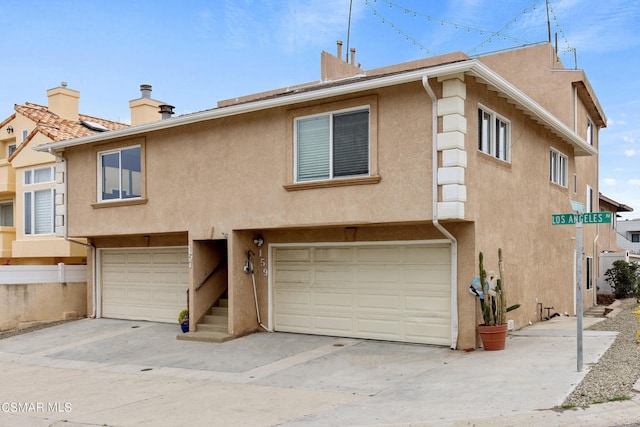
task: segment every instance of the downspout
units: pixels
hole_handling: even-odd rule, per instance
[[[432,220],[433,224],[451,243],[451,258],[452,262],[451,271],[451,344],[450,348],[454,350],[457,348],[458,330],[457,284],[458,279],[457,270],[458,246],[457,239],[443,226],[439,223],[438,216],[438,193],[437,174],[438,166],[437,135],[438,114],[437,103],[437,98],[428,81],[428,76],[425,74],[422,78],[422,84],[432,101],[432,202]]]
[[[63,237],[65,241],[81,245],[90,249],[91,259],[91,269],[92,291],[92,313],[90,318],[95,318],[97,309],[97,300],[96,267],[96,247],[92,244],[82,242],[71,239],[68,236],[66,220],[67,222],[67,210],[66,206],[67,196],[67,175],[65,169],[65,176],[62,183],[64,189],[63,193],[65,198],[64,209],[64,216],[65,220]],[[66,159],[60,154],[52,150],[52,148],[48,148],[48,152],[62,163],[66,163]]]

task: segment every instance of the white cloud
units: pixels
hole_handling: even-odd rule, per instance
[[[613,178],[603,178],[602,180],[603,184],[610,186],[614,186],[617,185],[617,180]]]
[[[626,149],[624,152],[626,157],[632,157],[636,155],[640,154],[640,151],[632,149]]]
[[[640,179],[631,179],[626,182],[630,185],[636,186],[640,186]]]

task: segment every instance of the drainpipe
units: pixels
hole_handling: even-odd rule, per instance
[[[91,258],[92,297],[92,313],[90,318],[96,318],[97,304],[96,263],[96,250],[95,245],[74,240],[69,238],[67,232],[67,226],[66,222],[67,218],[66,201],[65,199],[64,210],[64,219],[65,217],[64,233],[63,237],[65,241],[81,245],[90,248]],[[66,163],[66,158],[49,148],[47,151],[62,163]],[[66,199],[67,197],[67,177],[65,176],[62,184],[64,188],[64,193]]]
[[[428,81],[428,76],[425,74],[422,78],[422,84],[425,90],[432,99],[432,220],[433,224],[451,243],[451,258],[452,262],[451,273],[451,344],[450,348],[454,350],[457,348],[458,330],[457,284],[458,279],[457,270],[458,246],[457,239],[443,226],[439,223],[438,216],[438,195],[437,172],[438,161],[437,142],[437,123],[438,119],[437,98]]]

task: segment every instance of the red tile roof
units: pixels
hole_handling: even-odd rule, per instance
[[[64,119],[60,117],[56,114],[48,110],[46,106],[28,102],[23,105],[17,104],[14,107],[16,112],[32,120],[36,125],[34,129],[16,150],[9,160],[10,161],[32,140],[36,133],[40,133],[48,137],[54,142],[95,134],[100,132],[83,124],[83,121],[102,126],[109,130],[114,130],[128,127],[127,124],[116,122],[82,114],[79,114],[79,120],[75,121]]]

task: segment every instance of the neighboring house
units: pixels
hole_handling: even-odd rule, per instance
[[[606,281],[605,273],[612,265],[615,260],[624,260],[629,261],[629,257],[627,251],[620,246],[618,242],[619,237],[619,225],[626,221],[618,221],[618,213],[623,212],[633,212],[632,208],[607,197],[600,193],[599,198],[600,212],[611,212],[613,220],[610,224],[605,224],[597,225],[597,232],[596,251],[599,255],[599,263],[590,262],[585,270],[589,281],[591,277],[597,278],[597,294],[613,294],[613,290]]]
[[[189,307],[191,332],[185,336],[214,338],[215,327],[233,337],[259,330],[257,307],[263,326],[269,330],[435,344],[461,349],[477,347],[476,327],[480,319],[478,300],[467,289],[478,273],[478,253],[484,252],[486,269],[496,272],[498,247],[503,249],[509,303],[523,306],[509,315],[517,328],[539,320],[538,304],[574,314],[575,226],[552,226],[552,214],[573,212],[571,201],[581,201],[589,211],[598,212],[598,132],[607,121],[583,70],[565,70],[549,43],[474,58],[456,53],[365,71],[330,54],[321,54],[321,81],[217,103],[219,107],[154,123],[35,147],[38,152],[55,152],[65,179],[60,185],[60,233],[75,239],[84,238],[95,247],[89,282],[95,316],[175,322],[181,309]],[[584,225],[585,256],[595,257],[596,226]],[[585,309],[592,304],[594,288],[585,286]]]
[[[66,225],[56,221],[56,204],[64,205],[63,194],[56,192],[57,181],[64,182],[64,169],[56,168],[56,157],[54,153],[33,151],[35,146],[127,128],[128,125],[79,113],[79,101],[80,93],[67,87],[65,82],[59,87],[47,90],[47,106],[31,103],[15,104],[15,113],[0,123],[0,264],[14,266],[36,266],[56,265],[60,263],[81,265],[87,262],[87,243],[81,239],[70,241],[56,235],[56,228]],[[0,287],[7,286],[15,291],[6,293],[16,297],[6,304],[12,304],[11,313],[20,313],[16,316],[3,316],[0,320],[0,330],[28,321],[53,320],[56,315],[62,316],[65,311],[72,311],[80,315],[86,315],[86,285],[65,289],[55,286],[35,286],[43,283],[28,284],[22,281],[15,282],[13,269],[0,270]],[[132,123],[139,124],[161,119],[157,106],[163,103],[150,98],[151,86],[142,85],[142,98],[130,102]],[[64,306],[69,301],[79,301],[81,310]],[[39,301],[49,301],[48,307],[36,307]],[[19,283],[24,291],[16,292]],[[31,277],[41,277],[35,272]]]
[[[634,219],[632,220],[618,221],[617,234],[617,243],[619,247],[633,254],[640,254],[640,219]]]

